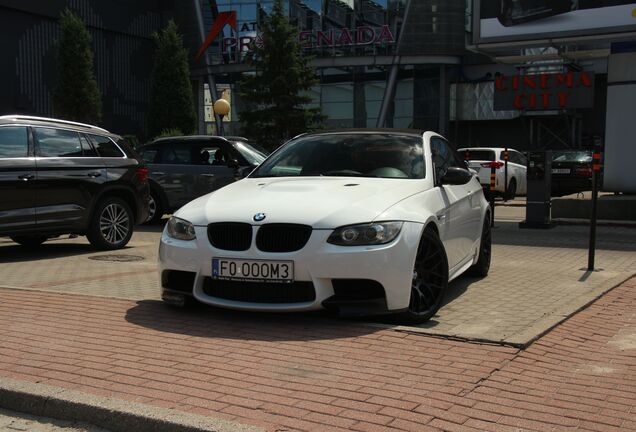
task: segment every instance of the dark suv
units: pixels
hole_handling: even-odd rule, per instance
[[[131,238],[134,224],[142,222],[147,218],[149,202],[148,170],[122,138],[98,127],[68,121],[15,115],[0,116],[0,236],[8,236],[18,244],[34,247],[42,243],[48,238],[65,234],[86,235],[93,246],[100,249],[116,249],[124,247]]]

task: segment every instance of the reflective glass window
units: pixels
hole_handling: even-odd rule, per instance
[[[73,131],[50,128],[33,128],[37,140],[39,152],[39,156],[46,157],[83,157],[83,152],[78,133]]]
[[[7,126],[3,127],[0,127],[0,158],[9,158],[26,157],[28,154],[28,144],[27,131],[26,127],[16,126]]]

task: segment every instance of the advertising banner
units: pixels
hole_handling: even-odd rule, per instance
[[[538,39],[552,39],[636,31],[636,0],[475,0],[474,15],[474,43],[530,41]]]

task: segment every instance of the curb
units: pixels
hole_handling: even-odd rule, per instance
[[[93,395],[50,385],[16,380],[0,376],[0,407],[15,411],[63,420],[78,421],[107,429],[113,432],[171,432],[175,431],[190,432],[251,432],[264,431],[261,428],[179,411]]]

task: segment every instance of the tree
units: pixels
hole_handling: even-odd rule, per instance
[[[290,24],[284,12],[282,0],[275,0],[271,14],[261,26],[261,38],[263,43],[254,45],[252,50],[247,56],[247,61],[256,72],[245,73],[239,84],[239,94],[244,104],[244,108],[239,114],[242,127],[242,133],[259,144],[271,149],[277,147],[284,141],[298,134],[315,128],[324,120],[320,113],[320,108],[307,108],[306,105],[312,101],[306,92],[319,81],[315,78],[315,72],[303,55],[298,40],[297,29]]]
[[[192,89],[189,74],[188,54],[183,45],[183,40],[174,21],[170,20],[166,28],[153,35],[156,46],[155,56],[151,82],[151,91],[148,124],[148,136],[153,137],[159,135],[163,131],[169,129],[177,129],[186,134],[194,133],[196,125],[196,117]]]
[[[60,118],[92,124],[99,123],[101,119],[102,109],[101,95],[94,76],[93,63],[93,53],[91,47],[91,37],[82,20],[70,10],[66,8],[60,16],[61,38],[58,46],[57,61],[57,80],[53,98],[55,115]]]

